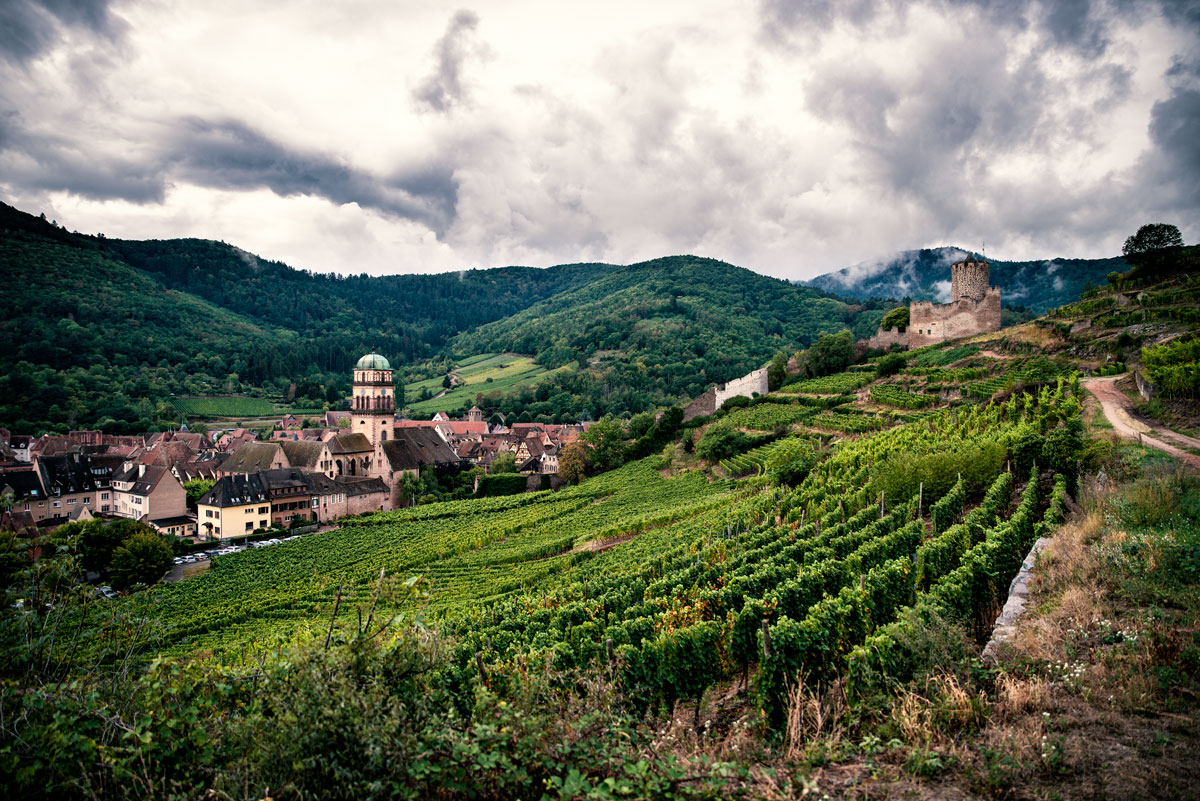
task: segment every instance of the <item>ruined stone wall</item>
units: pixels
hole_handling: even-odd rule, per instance
[[[936,304],[926,301],[913,302],[910,306],[910,323],[908,329],[908,345],[910,349],[958,338],[967,337],[1000,329],[1001,311],[1001,297],[999,288],[990,288],[979,303],[966,299],[946,304]]]
[[[907,331],[901,331],[898,327],[894,327],[886,331],[882,329],[877,330],[876,334],[869,338],[867,343],[869,348],[889,350],[892,345],[897,344],[907,349],[909,340]]]
[[[952,303],[965,299],[977,302],[984,300],[990,287],[989,266],[987,262],[978,262],[971,261],[952,264]]]
[[[716,393],[715,387],[709,389],[690,403],[685,407],[683,421],[688,422],[697,417],[703,417],[712,414],[716,409],[716,405],[715,401]]]
[[[732,397],[740,395],[752,398],[755,394],[762,395],[767,395],[769,390],[768,379],[768,368],[763,368],[754,371],[740,378],[732,380],[726,384],[715,386],[715,408],[719,409],[725,401]]]
[[[686,406],[684,412],[684,422],[711,414],[721,407],[725,401],[734,396],[742,395],[752,398],[755,394],[765,395],[769,392],[768,377],[768,368],[764,367],[724,384],[715,385]]]

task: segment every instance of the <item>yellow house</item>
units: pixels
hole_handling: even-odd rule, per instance
[[[258,475],[244,476],[225,476],[219,479],[208,492],[197,502],[197,515],[198,535],[203,539],[226,539],[243,536],[268,527],[271,522],[271,507],[267,491]]]

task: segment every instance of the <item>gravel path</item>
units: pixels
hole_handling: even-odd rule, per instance
[[[1081,384],[1098,399],[1107,418],[1119,435],[1128,439],[1138,440],[1141,444],[1158,449],[1182,461],[1195,469],[1200,470],[1200,456],[1183,450],[1179,446],[1200,449],[1200,440],[1177,433],[1160,425],[1149,425],[1133,418],[1128,411],[1133,402],[1114,385],[1121,375],[1084,380]]]

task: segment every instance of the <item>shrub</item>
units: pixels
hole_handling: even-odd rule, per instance
[[[898,374],[906,366],[907,360],[903,353],[891,353],[881,358],[876,367],[876,375],[880,377],[886,377]]]
[[[702,437],[695,449],[696,455],[708,462],[713,463],[731,457],[745,449],[750,445],[751,441],[747,435],[740,431],[722,426],[711,426]]]
[[[813,447],[809,442],[799,439],[792,439],[781,444],[769,457],[765,466],[768,472],[776,482],[793,486],[799,484],[808,474],[817,461],[817,455]]]

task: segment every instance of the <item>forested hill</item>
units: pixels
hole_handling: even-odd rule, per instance
[[[531,354],[547,369],[569,364],[588,365],[595,384],[589,388],[580,387],[581,375],[557,375],[549,394],[561,389],[576,396],[593,394],[590,409],[586,400],[576,397],[579,411],[607,410],[614,395],[637,411],[635,394],[653,402],[672,402],[700,394],[709,384],[738,376],[766,363],[774,353],[806,346],[823,333],[852,328],[858,336],[868,336],[883,312],[863,309],[820,291],[767,277],[723,262],[692,256],[672,256],[619,268],[579,288],[552,297],[511,316],[457,336],[451,346],[457,356],[480,352],[509,351]],[[562,398],[547,408],[565,408]]]
[[[312,406],[346,397],[350,367],[362,353],[376,349],[401,366],[434,356],[459,331],[499,318],[615,269],[609,265],[577,264],[545,269],[514,267],[446,274],[377,277],[316,275],[248,254],[230,245],[205,240],[123,241],[68,232],[45,220],[0,203],[0,273],[4,278],[6,313],[0,324],[0,424],[21,433],[93,425],[115,432],[140,431],[178,418],[163,402],[172,394],[225,394],[252,389],[281,397],[297,382]]]
[[[950,296],[950,264],[966,256],[966,251],[952,247],[903,251],[891,259],[858,265],[822,275],[803,283],[832,293],[861,299],[878,298],[948,301]],[[1129,267],[1123,257],[1103,259],[1061,259],[1026,261],[989,260],[992,285],[1001,287],[1004,306],[1023,306],[1037,313],[1075,301],[1087,287],[1105,285],[1108,273],[1126,271]]]
[[[196,239],[136,241],[107,240],[103,247],[126,263],[151,274],[168,287],[185,291],[260,322],[322,339],[327,351],[314,362],[321,371],[346,372],[361,354],[363,341],[398,363],[419,361],[434,355],[455,334],[514,313],[545,298],[579,286],[616,268],[608,264],[573,264],[549,268],[511,267],[429,275],[417,274],[384,276],[315,274],[258,257],[225,243]]]
[[[21,433],[86,426],[121,434],[179,421],[167,402],[171,395],[254,393],[317,405],[345,398],[350,367],[364,351],[381,351],[400,368],[452,351],[459,356],[506,350],[533,355],[546,367],[569,367],[554,376],[555,382],[513,402],[559,416],[635,411],[690,398],[714,381],[727,379],[765,363],[774,352],[806,345],[821,333],[849,327],[865,336],[883,314],[807,289],[709,259],[673,257],[630,266],[575,264],[542,269],[511,267],[435,275],[349,276],[316,275],[246,253],[231,245],[206,240],[126,241],[69,232],[45,220],[0,203],[0,268],[4,276],[9,310],[0,325],[0,424]]]

